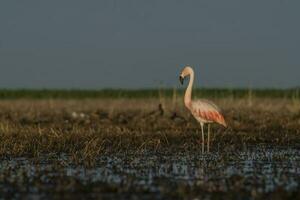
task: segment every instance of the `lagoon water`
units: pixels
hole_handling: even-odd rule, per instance
[[[232,192],[243,193],[241,197],[252,198],[258,195],[268,194],[280,190],[288,193],[299,190],[300,184],[300,152],[297,148],[279,147],[260,147],[249,147],[245,150],[236,152],[221,152],[207,153],[203,155],[197,153],[193,154],[189,153],[159,154],[151,152],[139,154],[125,154],[103,155],[97,159],[95,166],[91,167],[72,164],[70,156],[65,154],[55,155],[43,155],[39,159],[23,157],[19,158],[3,158],[0,162],[0,178],[1,182],[0,197],[16,199],[22,197],[26,198],[65,197],[78,197],[127,198],[161,198],[184,197],[211,197]]]

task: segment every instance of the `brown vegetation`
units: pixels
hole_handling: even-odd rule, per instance
[[[199,125],[185,109],[181,102],[170,99],[138,99],[134,100],[124,99],[58,100],[1,100],[0,105],[0,156],[38,156],[45,153],[65,153],[70,154],[74,162],[92,164],[95,157],[99,155],[117,152],[141,153],[147,151],[153,151],[166,154],[176,151],[201,151]],[[217,125],[213,127],[212,144],[212,151],[230,150],[236,148],[242,148],[246,145],[262,143],[284,145],[297,145],[300,138],[300,107],[298,101],[286,99],[246,99],[240,99],[225,98],[214,101],[223,109],[225,118],[230,128],[225,129]]]

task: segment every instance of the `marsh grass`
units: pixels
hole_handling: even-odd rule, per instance
[[[81,163],[92,166],[97,156],[101,155],[121,152],[130,154],[135,153],[154,152],[166,154],[174,152],[201,152],[199,125],[187,111],[181,101],[177,101],[176,90],[171,98],[117,99],[50,100],[33,100],[25,99],[0,101],[0,156],[30,156],[37,157],[42,154],[49,153],[56,154],[67,153],[75,163]],[[300,138],[300,112],[290,108],[294,106],[294,100],[262,98],[251,98],[252,106],[249,106],[249,98],[235,98],[212,99],[223,108],[225,117],[229,125],[227,130],[217,125],[213,126],[212,145],[212,151],[223,151],[237,149],[241,149],[246,145],[258,144],[287,145],[297,146]],[[165,106],[160,106],[163,101]]]

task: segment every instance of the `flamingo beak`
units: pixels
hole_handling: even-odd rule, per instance
[[[181,84],[183,85],[184,81],[184,77],[180,75],[179,79]]]

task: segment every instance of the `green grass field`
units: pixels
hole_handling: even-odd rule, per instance
[[[73,89],[69,90],[47,89],[40,89],[36,90],[22,89],[11,90],[7,89],[0,89],[0,99],[16,99],[20,98],[39,99],[47,99],[51,98],[56,99],[73,99],[96,98],[156,98],[161,96],[166,97],[171,97],[175,95],[183,96],[184,90],[182,89],[138,89],[134,90],[124,89],[113,89],[91,90],[85,90]],[[202,96],[200,97],[221,98],[228,97],[237,98],[250,97],[248,96],[258,97],[281,98],[299,98],[299,88],[289,89],[211,89],[205,88],[207,89],[194,89],[193,93],[195,97]]]

